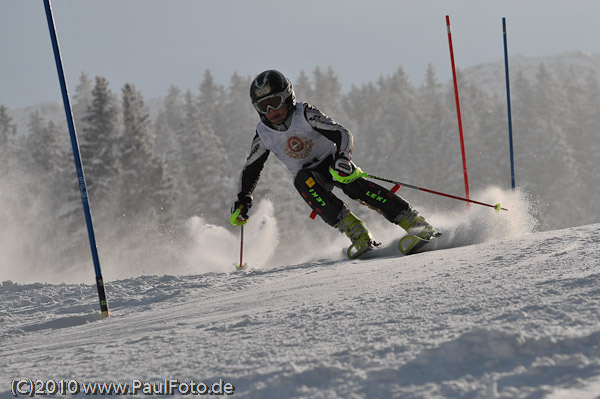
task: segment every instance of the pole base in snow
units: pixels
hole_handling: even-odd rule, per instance
[[[102,313],[102,319],[111,317],[110,316],[110,314],[107,302],[105,288],[102,276],[97,276],[96,279],[96,283],[99,296],[101,315]]]
[[[249,267],[247,263],[239,264],[236,263],[235,265],[235,269],[238,270],[247,270],[248,268]]]

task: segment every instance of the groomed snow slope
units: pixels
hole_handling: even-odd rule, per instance
[[[428,252],[407,257],[399,256],[350,261],[344,260],[317,261],[235,273],[212,272],[185,276],[145,276],[106,282],[113,317],[100,321],[95,286],[82,284],[22,284],[6,281],[0,286],[0,398],[9,397],[12,378],[129,382],[135,378],[147,382],[171,379],[211,383],[221,379],[234,385],[236,398],[497,398],[600,399],[600,224],[562,230],[537,233]]]

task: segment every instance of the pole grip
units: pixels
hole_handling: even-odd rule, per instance
[[[241,206],[234,211],[229,220],[232,225],[237,226],[241,226],[247,223],[247,219],[239,218],[239,216],[241,212]]]

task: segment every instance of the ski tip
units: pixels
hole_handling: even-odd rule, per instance
[[[407,235],[403,237],[403,238],[399,240],[398,245],[399,251],[404,255],[408,255],[419,242],[423,240],[419,238],[419,237],[411,235]]]
[[[363,254],[377,248],[382,244],[377,242],[373,241],[366,245],[361,245],[353,244],[349,247],[348,248],[346,252],[348,258],[352,260],[357,258]]]
[[[398,248],[403,255],[410,255],[415,253],[420,252],[421,248],[428,244],[432,242],[438,237],[442,235],[440,231],[439,233],[435,235],[428,239],[424,239],[417,236],[411,235],[407,235],[400,239],[398,244]]]

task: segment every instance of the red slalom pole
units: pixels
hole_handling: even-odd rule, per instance
[[[457,111],[458,125],[459,130],[463,165],[464,180],[466,197],[468,200],[469,196],[469,189],[467,167],[466,160],[466,156],[462,123],[460,107],[459,95],[457,81],[457,77],[455,65],[453,49],[449,16],[447,14],[446,19],[448,37],[453,77],[455,96],[456,107]]]

